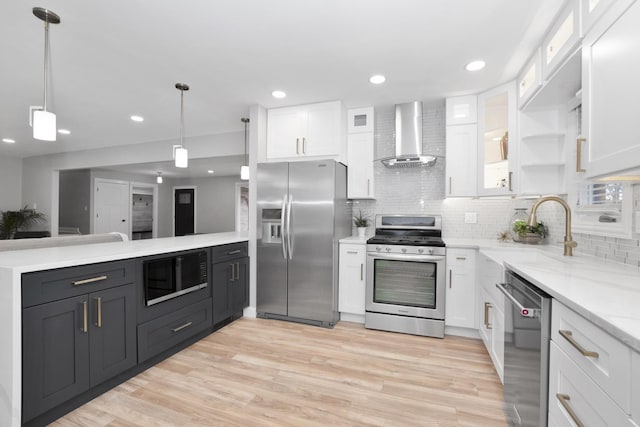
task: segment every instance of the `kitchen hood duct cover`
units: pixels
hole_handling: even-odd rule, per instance
[[[395,156],[387,158],[381,160],[384,165],[389,168],[400,168],[433,166],[436,162],[436,156],[422,155],[422,106],[421,102],[412,102],[396,105],[395,132],[395,142],[396,152]]]

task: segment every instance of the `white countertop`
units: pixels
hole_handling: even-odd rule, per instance
[[[488,240],[444,239],[448,247],[478,249],[487,256],[502,264],[508,269],[521,276],[559,301],[591,321],[610,334],[640,353],[640,268],[607,261],[603,259],[579,254],[569,258],[562,255],[563,247],[548,245],[526,245],[518,243],[504,243]]]
[[[0,252],[0,268],[14,269],[20,272],[27,272],[110,261],[199,248],[239,242],[248,240],[247,232],[224,232],[207,234],[128,241],[45,248]]]
[[[367,235],[363,237],[356,236],[352,236],[340,239],[338,243],[353,244],[366,244],[367,240],[372,237],[374,236],[372,235]]]

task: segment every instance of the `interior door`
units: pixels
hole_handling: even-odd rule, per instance
[[[129,182],[125,182],[104,180],[96,180],[94,185],[95,189],[94,194],[95,215],[94,222],[94,233],[99,234],[99,233],[120,232],[129,236],[129,220],[130,212],[129,208],[130,198]]]
[[[195,188],[175,188],[174,192],[174,236],[182,236],[195,233]]]
[[[292,162],[289,166],[289,192],[291,200],[291,224],[289,232],[291,236],[291,254],[289,262],[288,310],[289,317],[293,317],[328,322],[333,321],[334,300],[333,277],[333,254],[335,171],[335,161],[314,161],[312,162]]]
[[[284,232],[281,228],[285,197],[288,192],[289,163],[269,163],[258,165],[257,180],[257,311],[261,314],[274,314],[287,316],[287,260],[284,253]]]

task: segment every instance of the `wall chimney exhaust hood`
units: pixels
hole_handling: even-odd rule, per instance
[[[395,132],[395,146],[396,152],[395,156],[389,157],[381,160],[384,165],[389,168],[400,168],[433,166],[436,162],[436,156],[422,154],[422,102],[411,102],[396,105]]]

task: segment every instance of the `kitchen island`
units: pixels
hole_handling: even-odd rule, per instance
[[[22,396],[22,275],[26,273],[123,260],[129,260],[159,254],[244,242],[248,240],[246,233],[227,232],[178,237],[72,246],[34,249],[4,252],[0,255],[0,339],[4,344],[0,350],[0,363],[2,367],[0,371],[0,425],[21,426]]]

